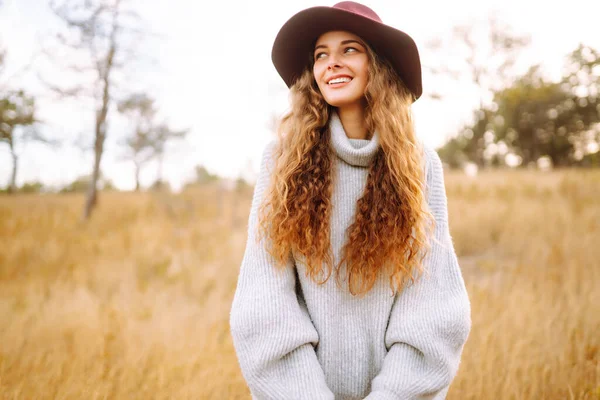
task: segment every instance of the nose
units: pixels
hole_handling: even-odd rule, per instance
[[[336,66],[337,68],[341,67],[341,64],[337,57],[337,55],[331,54],[328,61],[328,70],[331,70],[335,68]]]

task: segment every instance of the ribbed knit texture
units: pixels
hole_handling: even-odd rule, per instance
[[[431,250],[424,260],[427,273],[415,284],[392,297],[388,276],[381,276],[372,290],[362,298],[350,295],[345,280],[343,290],[336,285],[334,273],[324,285],[319,286],[307,277],[305,266],[291,255],[284,272],[278,273],[264,247],[264,240],[257,244],[258,207],[268,186],[273,168],[272,154],[275,141],[271,141],[263,152],[261,168],[254,192],[248,226],[248,238],[230,314],[230,328],[240,367],[253,399],[325,399],[346,400],[363,399],[376,400],[445,399],[449,387],[457,372],[463,348],[471,328],[470,304],[449,231],[447,205],[442,164],[436,152],[424,144],[427,201],[437,223]],[[332,145],[335,156],[331,241],[336,265],[339,260],[341,249],[346,240],[345,230],[353,222],[357,201],[362,195],[368,175],[368,167],[379,147],[377,132],[368,140],[348,138],[338,117],[334,114],[330,121]]]

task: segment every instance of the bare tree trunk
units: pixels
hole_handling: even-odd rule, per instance
[[[105,140],[104,128],[106,113],[101,112],[97,115],[94,152],[94,163],[92,175],[88,190],[84,213],[84,218],[85,220],[89,219],[93,210],[97,204],[97,184],[100,174],[100,167],[103,150],[104,138]],[[103,98],[103,108],[107,105],[108,97],[107,99],[106,94]],[[109,91],[105,86],[105,94]]]
[[[13,161],[11,177],[10,183],[8,189],[8,193],[15,193],[16,191],[16,180],[18,164],[18,157],[15,151],[14,146],[12,140],[9,140],[9,144],[12,158]]]
[[[88,190],[84,213],[84,218],[85,220],[89,219],[93,210],[97,204],[97,182],[99,178],[100,172],[100,166],[103,149],[103,144],[104,138],[97,134],[95,143],[94,166],[92,175]]]
[[[158,190],[163,190],[165,187],[163,180],[162,174],[163,166],[163,154],[159,153],[157,156],[157,174],[156,185],[155,185]]]
[[[160,153],[158,157],[157,176],[157,180],[162,186],[162,180],[163,180],[162,176],[163,164],[163,155],[161,154]]]
[[[103,151],[103,147],[106,136],[106,121],[109,107],[109,103],[111,99],[110,88],[110,74],[112,69],[114,57],[116,52],[116,39],[117,23],[116,18],[118,11],[113,14],[113,23],[110,44],[110,48],[106,58],[104,68],[100,68],[100,78],[103,86],[102,103],[101,109],[97,113],[96,117],[95,136],[95,153],[94,166],[84,211],[83,219],[88,220],[93,210],[97,204],[97,184],[100,174],[100,167]]]
[[[135,186],[135,190],[137,193],[140,189],[140,171],[141,167],[139,162],[135,161],[134,160],[135,168],[135,180],[136,184]]]

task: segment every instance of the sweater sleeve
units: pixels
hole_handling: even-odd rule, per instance
[[[457,373],[463,349],[471,328],[471,313],[470,302],[457,259],[449,230],[447,204],[442,163],[435,150],[425,147],[427,162],[427,170],[426,175],[428,204],[436,222],[431,249],[423,261],[426,272],[412,285],[404,289],[394,300],[385,336],[385,345],[388,350],[381,369],[371,383],[371,392],[365,400],[385,400],[400,399],[404,400],[431,399],[440,400],[445,399],[451,383]]]
[[[253,399],[323,399],[334,400],[334,395],[326,384],[324,372],[316,356],[315,348],[319,340],[318,334],[312,322],[305,304],[297,295],[296,287],[297,281],[295,267],[292,256],[288,260],[284,271],[276,270],[273,259],[265,248],[264,237],[257,243],[258,209],[271,178],[272,157],[275,141],[273,140],[264,148],[259,176],[254,191],[248,225],[248,237],[230,313],[230,328],[234,346],[242,373],[248,385]]]

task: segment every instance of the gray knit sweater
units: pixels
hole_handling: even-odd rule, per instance
[[[285,273],[277,273],[262,241],[257,245],[257,210],[271,177],[274,140],[264,149],[261,168],[254,192],[248,226],[248,237],[230,315],[231,334],[242,373],[249,387],[253,399],[327,399],[344,400],[359,399],[380,400],[444,399],[458,369],[462,351],[471,327],[470,304],[449,231],[447,205],[442,164],[436,152],[424,144],[427,200],[437,224],[431,250],[424,260],[428,273],[396,296],[392,296],[388,276],[382,276],[364,298],[355,297],[336,286],[334,274],[324,285],[318,286],[305,275],[305,266],[291,255]],[[370,140],[348,139],[338,116],[334,113],[330,120],[332,146],[336,155],[331,226],[331,242],[336,265],[345,239],[345,230],[352,223],[356,204],[364,189],[370,164],[379,147],[379,136],[376,131]]]

